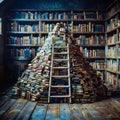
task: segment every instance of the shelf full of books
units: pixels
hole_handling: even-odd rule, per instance
[[[119,46],[120,40],[120,36],[119,38],[120,30],[120,2],[119,0],[115,0],[106,10],[106,47],[105,51],[106,59],[105,58],[106,66],[106,83],[108,83],[108,86],[112,89],[116,91],[116,90],[120,90],[120,84],[118,83],[120,83],[119,79],[120,80],[119,65],[120,49],[119,51],[120,47],[120,44]]]
[[[16,61],[18,66],[18,63],[21,63],[20,66],[23,66],[21,65],[23,61],[28,62],[34,57],[44,43],[48,33],[52,31],[56,24],[62,22],[66,27],[66,31],[69,32],[69,36],[71,36],[72,40],[72,44],[76,44],[83,48],[83,51],[86,57],[86,54],[89,59],[94,59],[95,65],[92,63],[94,67],[95,68],[100,70],[104,69],[104,61],[103,63],[104,57],[105,37],[105,27],[104,23],[105,23],[104,19],[105,15],[103,14],[106,13],[102,10],[49,10],[29,9],[13,9],[6,13],[5,20],[5,37],[6,54],[6,62],[10,59]]]
[[[103,20],[104,16],[103,11],[101,10],[78,10],[80,9],[76,10],[47,10],[31,9],[13,9],[11,10],[9,15],[7,15],[7,18],[12,19],[36,19],[34,20],[39,19],[60,19],[58,20],[65,19],[80,19],[87,20],[85,19]]]

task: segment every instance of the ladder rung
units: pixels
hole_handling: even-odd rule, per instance
[[[54,69],[69,69],[69,67],[51,67]]]
[[[68,46],[54,46],[54,48],[59,48],[57,49],[62,48],[68,48]]]
[[[55,61],[68,61],[68,59],[52,59]]]
[[[66,77],[67,78],[71,76],[54,76],[56,75],[50,77],[58,77],[56,78]]]
[[[54,52],[54,54],[68,54],[68,52],[63,52],[57,53],[59,52]]]
[[[51,87],[62,87],[67,88],[71,86],[69,85],[51,85]]]
[[[53,95],[49,97],[57,97],[61,98],[66,97],[72,97],[69,95]]]

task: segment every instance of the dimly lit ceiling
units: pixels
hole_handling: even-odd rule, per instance
[[[31,8],[36,9],[63,9],[61,8],[66,9],[105,9],[108,4],[114,0],[4,0],[0,5],[0,12],[4,10],[7,10],[12,8],[13,9],[33,9]]]

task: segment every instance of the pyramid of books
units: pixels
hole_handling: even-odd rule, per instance
[[[72,89],[71,90],[72,96],[71,94],[72,102],[73,103],[82,103],[93,102],[100,96],[105,97],[106,95],[106,89],[102,82],[102,80],[99,74],[97,74],[97,71],[92,68],[87,60],[80,51],[80,50],[79,46],[70,44],[72,43],[70,38],[68,34],[65,29],[66,29],[65,25],[62,23],[57,23],[55,27],[52,32],[49,33],[47,39],[46,37],[45,44],[39,50],[39,51],[34,59],[29,63],[27,68],[22,74],[13,88],[14,93],[16,96],[24,98],[28,100],[35,101],[43,102],[43,103],[48,100],[48,92],[50,76],[51,56],[52,53],[51,48],[52,43],[57,41],[59,46],[59,40],[61,37],[61,32],[62,34],[62,39],[67,40],[65,41],[69,44],[70,56],[70,71],[71,87]],[[53,99],[52,103],[57,102],[55,101],[57,100]]]

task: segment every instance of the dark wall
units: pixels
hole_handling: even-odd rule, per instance
[[[3,64],[3,52],[4,48],[3,39],[1,35],[0,36],[0,65]]]
[[[0,88],[3,83],[4,79],[4,71],[3,73],[4,70],[3,59],[3,55],[4,51],[3,53],[4,49],[4,47],[3,38],[1,34],[0,37]]]
[[[104,9],[108,3],[109,5],[109,3],[114,0],[108,0],[110,1],[106,0],[6,0],[2,3],[3,8],[7,8],[7,10],[10,9],[40,9],[44,10],[42,9],[46,10],[46,9],[48,10],[51,9],[49,10],[53,9],[51,10],[56,9]],[[5,7],[6,6],[8,7]]]

